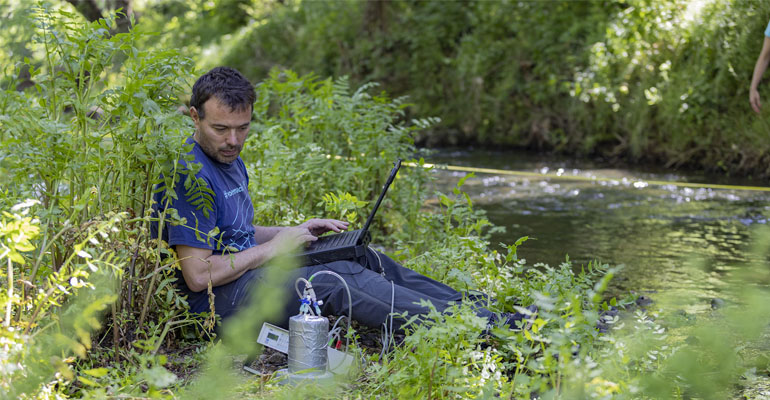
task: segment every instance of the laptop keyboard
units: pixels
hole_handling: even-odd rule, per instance
[[[349,245],[353,245],[359,233],[359,229],[355,231],[353,231],[336,234],[321,238],[310,247],[315,251],[321,249],[334,248]]]

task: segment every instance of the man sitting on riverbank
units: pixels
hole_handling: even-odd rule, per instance
[[[180,268],[179,288],[187,296],[191,311],[198,313],[211,310],[207,290],[211,285],[215,312],[225,320],[243,306],[258,282],[265,277],[265,266],[284,249],[303,246],[329,231],[338,232],[348,229],[348,222],[331,219],[312,219],[295,227],[266,227],[252,225],[254,210],[248,190],[249,179],[244,163],[239,155],[249,132],[256,93],[251,83],[236,70],[220,66],[206,73],[194,83],[189,112],[196,129],[186,143],[194,145],[190,153],[201,167],[196,175],[214,194],[209,208],[203,206],[202,196],[197,196],[180,180],[174,190],[178,196],[170,204],[188,224],[184,225],[164,224],[161,236],[177,252]],[[283,316],[273,323],[286,327],[289,316],[296,314],[301,302],[294,292],[294,278],[300,277],[308,278],[319,270],[330,270],[343,277],[350,289],[352,300],[352,318],[367,326],[379,327],[391,314],[424,315],[430,310],[420,304],[421,299],[430,301],[437,310],[443,311],[453,302],[462,302],[463,295],[448,286],[401,266],[385,255],[368,249],[365,256],[358,260],[339,261],[313,266],[304,266],[292,271],[292,278],[284,283]],[[315,293],[322,302],[323,315],[347,315],[349,303],[344,287],[334,276],[318,275],[313,282]],[[514,322],[523,318],[522,314],[506,314],[499,316],[482,307],[474,307],[476,314],[488,320],[490,325],[499,324],[514,327]],[[155,194],[156,215],[164,201],[164,190]],[[218,231],[216,241],[203,238],[206,232]],[[405,321],[401,319],[393,319],[393,328],[399,330]],[[375,266],[381,274],[369,268]]]

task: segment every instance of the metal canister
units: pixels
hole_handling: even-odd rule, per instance
[[[292,374],[300,372],[304,374],[316,375],[325,374],[328,363],[328,358],[327,347],[329,323],[327,318],[319,316],[300,314],[290,318],[289,323],[288,372]]]

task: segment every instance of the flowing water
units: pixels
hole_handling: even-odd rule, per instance
[[[594,260],[614,266],[624,265],[613,281],[611,291],[618,293],[627,292],[648,293],[653,299],[662,294],[673,295],[686,300],[684,307],[693,312],[708,309],[713,298],[721,298],[726,274],[743,264],[762,256],[748,252],[755,228],[766,225],[770,214],[770,192],[684,187],[644,183],[649,181],[693,182],[763,186],[762,182],[750,182],[649,170],[607,168],[591,162],[562,160],[523,153],[476,151],[439,152],[430,158],[431,162],[453,165],[600,178],[596,181],[577,181],[562,179],[477,173],[462,186],[473,199],[475,206],[483,208],[493,223],[506,228],[506,232],[492,236],[492,243],[512,243],[522,236],[530,237],[519,249],[519,257],[527,259],[527,264],[544,263],[557,266],[567,257],[578,268]],[[440,190],[450,190],[466,172],[440,170]]]

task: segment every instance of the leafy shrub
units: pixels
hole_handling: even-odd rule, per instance
[[[25,61],[37,86],[22,93],[8,88],[0,100],[0,167],[8,182],[0,194],[4,214],[0,219],[0,260],[8,267],[0,271],[3,351],[0,355],[0,391],[9,397],[75,395],[87,397],[134,396],[150,397],[227,395],[292,397],[305,392],[316,397],[468,397],[561,398],[714,397],[723,395],[738,376],[752,371],[731,353],[734,347],[756,338],[767,319],[763,287],[742,291],[750,312],[727,317],[730,329],[742,333],[725,345],[719,323],[696,326],[692,331],[702,344],[669,343],[659,314],[637,310],[633,317],[613,320],[615,336],[601,336],[595,328],[602,311],[630,304],[601,296],[614,270],[591,264],[579,269],[567,262],[558,266],[526,265],[516,254],[526,237],[508,246],[504,253],[490,249],[487,237],[491,224],[458,185],[452,194],[437,194],[435,203],[425,203],[429,171],[403,168],[379,217],[378,237],[408,266],[475,296],[479,290],[489,295],[486,305],[496,311],[524,311],[520,306],[537,304],[537,315],[519,331],[495,328],[489,338],[479,335],[486,323],[463,306],[446,313],[432,312],[425,324],[412,326],[405,342],[383,358],[367,363],[358,383],[322,392],[277,388],[270,382],[243,383],[230,369],[233,353],[257,351],[249,335],[270,312],[271,284],[257,291],[260,297],[245,318],[226,328],[225,340],[212,346],[198,380],[188,387],[166,368],[199,363],[198,355],[179,362],[164,354],[188,335],[201,350],[206,344],[191,331],[202,322],[186,313],[186,302],[173,290],[174,278],[172,251],[149,239],[149,208],[153,185],[178,180],[178,162],[192,127],[175,110],[192,74],[191,62],[174,52],[141,49],[141,32],[110,35],[111,19],[85,25],[74,15],[39,4],[33,16],[42,58]],[[369,83],[352,90],[348,78],[325,79],[275,69],[260,85],[255,127],[243,154],[252,177],[250,188],[260,225],[292,223],[329,212],[360,223],[396,157],[422,165],[412,137],[438,123],[436,119],[408,120],[404,98],[391,99]],[[472,7],[500,7],[495,3],[450,4],[447,13],[473,21]],[[591,11],[591,3],[548,5],[554,9]],[[452,42],[414,37],[415,45],[449,47]],[[741,290],[750,282],[767,282],[761,271],[739,282]],[[435,30],[441,27],[440,21],[421,15],[413,17]],[[469,56],[475,42],[447,27],[466,47]],[[759,358],[749,360],[757,372],[768,365]],[[722,362],[716,380],[705,371]],[[416,4],[426,10],[435,10],[436,4]],[[506,28],[489,23],[489,30]],[[695,362],[703,368],[686,369]],[[578,37],[587,31],[575,28]]]
[[[35,85],[24,92],[17,92],[12,78],[0,104],[0,161],[6,183],[0,203],[12,210],[3,222],[9,250],[0,257],[9,264],[2,274],[9,294],[4,300],[4,332],[13,332],[13,340],[42,339],[31,346],[29,356],[13,354],[21,369],[8,379],[27,379],[12,387],[13,393],[33,393],[48,380],[40,373],[67,372],[74,361],[68,354],[91,357],[82,370],[92,371],[91,378],[83,375],[76,380],[86,386],[98,376],[105,361],[132,360],[137,339],[151,342],[139,356],[152,358],[171,327],[193,322],[184,316],[187,303],[172,290],[173,272],[161,263],[161,249],[149,245],[149,202],[153,187],[162,171],[172,171],[189,126],[176,111],[176,95],[190,74],[191,62],[170,51],[141,50],[134,47],[136,33],[110,34],[115,18],[85,24],[75,15],[41,2],[32,10],[30,21],[35,28],[35,47],[44,57],[17,63],[17,72],[27,68]],[[105,275],[115,284],[113,294],[94,297],[101,289],[91,275]],[[94,304],[64,311],[62,306],[76,298],[93,298]],[[102,324],[98,313],[106,308],[111,312],[107,324]],[[76,377],[70,372],[60,376],[61,383],[72,383]],[[46,353],[59,356],[60,362],[49,365]],[[146,366],[121,370],[138,375]],[[93,343],[90,334],[99,328],[101,338]],[[114,73],[115,61],[121,60],[121,74]],[[13,206],[28,197],[37,200]],[[86,352],[97,342],[98,351]],[[49,337],[56,345],[45,344]],[[66,327],[75,322],[74,331]]]
[[[319,80],[313,75],[301,77],[290,71],[275,70],[268,79],[258,85],[258,102],[255,108],[257,123],[247,141],[242,155],[251,176],[250,192],[254,200],[257,223],[263,225],[278,225],[301,222],[310,217],[324,215],[326,204],[324,197],[334,193],[345,193],[358,201],[373,201],[379,194],[394,161],[414,157],[417,152],[412,142],[412,133],[431,124],[433,120],[421,120],[406,124],[401,119],[405,105],[401,99],[392,100],[382,93],[375,95],[368,94],[375,85],[364,85],[351,93],[347,78]],[[405,225],[418,213],[424,196],[419,187],[427,180],[426,173],[420,169],[402,168],[378,214],[388,221],[398,221]],[[363,223],[373,203],[366,208],[356,204],[352,223]],[[391,226],[378,226],[382,231],[408,230],[408,226]]]
[[[7,360],[25,372],[9,370],[3,378],[7,389],[27,393],[50,390],[57,384],[69,394],[102,395],[125,394],[163,396],[179,383],[167,370],[169,357],[157,353],[168,339],[184,335],[183,327],[201,323],[187,314],[185,301],[174,292],[173,262],[162,258],[171,251],[148,238],[150,196],[156,183],[171,187],[190,127],[175,110],[178,96],[190,74],[190,62],[170,52],[143,51],[133,47],[139,33],[109,35],[109,21],[83,25],[74,23],[75,15],[52,12],[41,5],[36,16],[41,47],[50,44],[43,64],[31,68],[37,86],[34,92],[7,92],[3,109],[3,167],[12,174],[1,201],[10,206],[25,196],[39,196],[42,201],[19,206],[16,210],[29,209],[30,216],[8,213],[4,237],[13,237],[13,267],[6,275],[8,288],[6,325],[26,326],[29,332],[8,334],[14,344],[45,329],[61,318],[87,321],[67,347],[52,347],[43,340],[31,347],[37,360],[44,360],[47,352],[63,353],[62,362],[51,367],[43,362],[44,374],[33,371],[36,364],[17,347]],[[404,101],[372,93],[374,84],[351,90],[346,79],[328,80],[277,70],[258,87],[260,101],[255,107],[257,123],[243,154],[253,180],[249,189],[256,202],[258,223],[267,225],[298,222],[327,211],[343,213],[360,223],[367,207],[360,202],[376,197],[393,160],[404,157],[421,166],[411,135],[438,122],[434,119],[404,121]],[[458,187],[452,196],[440,195],[438,213],[422,211],[429,174],[421,168],[403,168],[380,213],[379,237],[413,268],[430,273],[462,290],[485,290],[500,301],[489,306],[509,312],[548,280],[526,275],[530,285],[520,282],[525,267],[515,259],[515,244],[504,257],[488,248],[484,232],[491,225]],[[434,315],[436,324],[447,323],[465,336],[460,347],[454,347],[440,329],[416,328],[409,342],[428,341],[427,352],[452,350],[441,356],[441,374],[424,388],[425,393],[497,393],[509,390],[506,374],[550,376],[554,369],[543,372],[526,364],[518,371],[520,347],[480,348],[480,322],[461,310],[446,316]],[[96,294],[90,275],[94,271],[109,272],[116,281],[114,293],[100,297],[89,310],[73,308],[66,312],[59,306],[75,295],[69,286],[82,285],[81,293]],[[211,352],[212,375],[203,375],[201,382],[233,382],[222,377],[228,353],[245,347],[236,345]],[[526,343],[524,361],[543,351],[538,334],[555,324],[540,318],[533,334],[515,336]],[[23,289],[24,277],[35,285],[48,285],[49,297],[36,297]],[[426,364],[401,367],[393,357],[383,362],[430,377]],[[112,75],[112,59],[125,57],[119,74]],[[70,331],[58,325],[51,338],[65,338]],[[583,289],[570,279],[563,281],[564,291]],[[396,375],[387,384],[395,390],[406,375]],[[99,106],[101,115],[95,119],[90,116],[92,103]],[[95,315],[109,306],[110,318],[101,320]],[[24,314],[29,307],[43,307],[41,313]],[[9,385],[24,373],[25,385]],[[424,255],[431,241],[442,244]],[[252,318],[245,329],[252,329],[260,318]],[[446,384],[456,385],[450,392],[439,389]],[[205,393],[191,385],[189,394]],[[90,335],[100,328],[98,342]],[[393,355],[410,351],[406,346]]]
[[[283,7],[267,7],[252,24],[246,24],[235,35],[222,37],[219,48],[226,63],[239,67],[251,77],[264,78],[275,65],[324,76],[349,76],[353,85],[379,81],[390,94],[410,96],[413,106],[405,112],[411,115],[433,115],[441,118],[441,123],[417,135],[418,144],[470,144],[519,146],[640,161],[662,162],[671,167],[686,166],[709,170],[767,175],[767,117],[753,115],[747,103],[749,81],[762,41],[768,7],[765,2],[737,1],[702,1],[621,0],[609,2],[529,2],[507,1],[483,2],[289,2]]]

